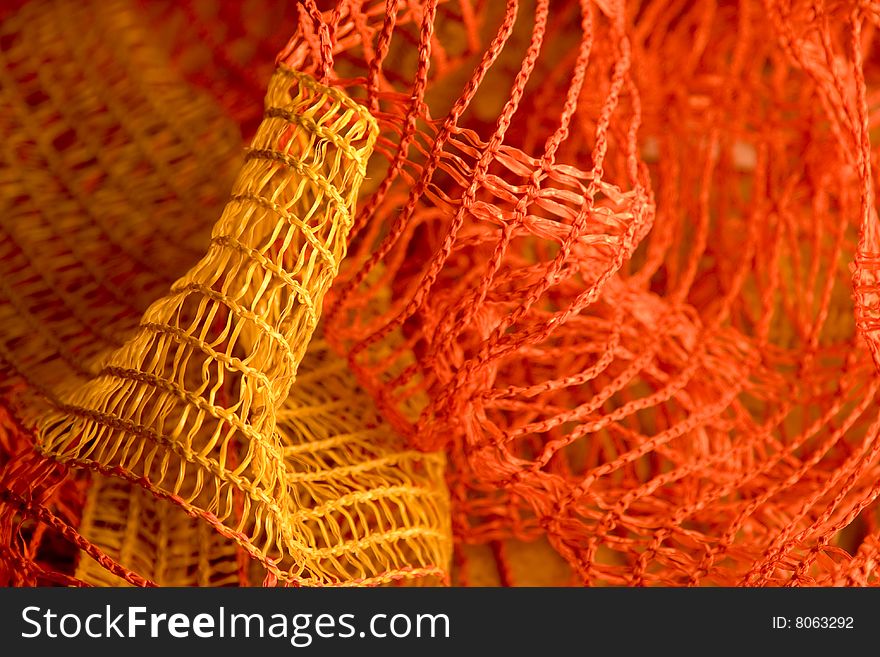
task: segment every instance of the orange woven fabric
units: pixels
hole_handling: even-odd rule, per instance
[[[459,542],[495,544],[496,561],[504,563],[504,541],[546,537],[583,584],[864,584],[874,582],[878,464],[877,370],[867,353],[876,353],[877,294],[870,65],[877,11],[870,3],[800,2],[537,2],[388,4],[372,21],[351,3],[321,16],[304,11],[301,32],[286,48],[291,65],[331,77],[371,108],[382,129],[373,163],[380,181],[360,205],[353,250],[328,302],[328,333],[394,426],[422,449],[448,449],[454,530]],[[392,290],[391,310],[372,302]],[[364,46],[364,22],[378,35]]]
[[[219,3],[195,0],[182,4],[122,3],[73,11],[30,2],[4,19],[0,37],[0,129],[7,143],[0,170],[4,241],[0,265],[0,357],[6,369],[0,439],[0,577],[11,584],[378,584],[399,582],[507,585],[872,585],[879,551],[880,234],[875,200],[880,4],[853,0],[460,0]],[[114,29],[116,49],[85,27],[94,13]],[[90,44],[107,58],[85,58]],[[84,45],[68,36],[79,23]]]

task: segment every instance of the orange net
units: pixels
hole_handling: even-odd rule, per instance
[[[418,12],[393,1],[375,19],[375,47],[368,48],[357,26],[370,21],[351,4],[303,26],[286,51],[293,66],[344,79],[339,83],[373,110],[382,130],[373,163],[382,180],[360,204],[355,243],[327,309],[328,333],[395,427],[421,448],[449,450],[454,531],[460,541],[495,544],[496,562],[504,562],[504,540],[546,537],[583,584],[868,583],[875,551],[878,451],[875,367],[863,356],[876,339],[875,253],[867,66],[877,14],[863,3],[649,2],[511,3],[424,3]],[[390,310],[373,302],[392,290]],[[851,262],[855,267],[855,306],[851,300]]]
[[[874,198],[880,5],[841,1],[403,0],[235,4],[197,0],[185,3],[27,4],[4,19],[0,35],[2,254],[0,258],[0,357],[5,367],[0,463],[0,578],[9,583],[210,585],[313,584],[871,585],[880,548],[880,421],[875,404],[880,364],[880,244]]]

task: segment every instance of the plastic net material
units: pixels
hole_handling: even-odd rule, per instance
[[[403,580],[435,585],[448,579],[447,566],[449,560],[448,497],[443,484],[444,462],[443,454],[424,454],[407,449],[380,420],[370,399],[358,390],[343,362],[320,341],[314,341],[298,372],[298,382],[278,414],[278,433],[281,438],[292,510],[285,520],[310,551],[294,553],[299,560],[306,559],[315,583],[390,583]],[[100,477],[92,483],[83,512],[80,533],[119,563],[161,586],[206,586],[247,585],[264,574],[248,565],[247,554],[205,522],[180,512],[176,506],[127,481]],[[126,583],[93,559],[80,559],[77,578],[95,585],[120,585]]]
[[[204,97],[201,110],[135,94],[167,89],[171,100],[188,91],[155,49],[138,62],[131,40],[143,35],[135,25],[138,14],[125,4],[74,8],[58,3],[30,8],[6,24],[9,61],[46,68],[70,62],[56,81],[28,70],[16,71],[33,89],[3,85],[10,105],[24,96],[44,114],[38,135],[15,123],[8,127],[23,144],[10,150],[6,200],[31,213],[25,217],[9,216],[4,228],[21,238],[7,247],[16,256],[4,260],[4,282],[9,281],[3,339],[4,364],[15,374],[7,383],[10,408],[3,520],[5,560],[11,581],[156,584],[242,584],[278,581],[309,585],[448,580],[449,528],[443,457],[411,451],[388,429],[338,357],[318,343],[303,357],[320,315],[321,299],[342,258],[352,205],[376,131],[370,115],[339,93],[285,67],[276,72],[266,98],[266,117],[248,150],[226,208],[220,204],[229,191],[223,171],[239,163],[232,124]],[[62,38],[95,15],[105,22],[91,33],[96,40],[118,32],[121,43],[112,43],[133,58],[108,58],[107,70],[87,71],[94,63],[71,58],[73,43]],[[62,88],[73,89],[84,69],[96,79],[81,99],[97,105],[58,116]],[[41,565],[47,535],[71,542],[64,570]],[[82,175],[71,182],[28,164],[34,150],[48,161],[66,155],[65,169]],[[56,463],[94,472],[78,484],[79,500],[59,515],[63,492],[75,479]],[[193,259],[185,235],[162,234],[167,226],[201,233],[205,256]],[[42,52],[48,63],[16,56],[15,45],[31,48],[42,40],[56,49]],[[101,218],[130,241],[128,252],[94,226]],[[102,160],[80,140],[102,138],[100,128],[118,137],[101,145]],[[208,240],[202,213],[221,214]],[[307,383],[288,394],[300,363]],[[140,89],[126,87],[153,71],[156,76]],[[182,130],[171,121],[190,114],[193,122]],[[132,187],[154,198],[126,197]],[[150,181],[136,187],[132,171]],[[49,258],[47,272],[35,253]]]
[[[331,76],[375,113],[381,129],[373,162],[381,181],[360,202],[352,252],[327,304],[328,333],[396,429],[421,448],[449,451],[454,530],[460,544],[488,544],[504,581],[515,583],[509,541],[546,540],[571,568],[573,581],[590,584],[864,584],[874,582],[878,453],[875,352],[877,307],[871,94],[873,33],[879,15],[870,3],[688,2],[459,3],[389,3],[376,16],[345,3],[321,16],[305,11],[300,33],[286,49],[293,66]],[[392,307],[377,303],[391,289]]]
[[[464,0],[215,4],[207,0],[178,4],[26,5],[0,28],[2,128],[7,140],[0,176],[5,237],[0,280],[0,356],[6,368],[0,441],[0,573],[9,583],[223,585],[392,583],[649,585],[863,585],[876,583],[880,442],[876,398],[880,360],[877,220],[874,195],[878,7],[869,2]],[[112,29],[117,48],[84,27],[97,17]],[[235,127],[253,142],[240,159]]]

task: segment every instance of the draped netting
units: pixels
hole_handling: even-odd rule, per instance
[[[304,2],[300,30],[285,51],[290,65],[331,79],[372,110],[381,130],[371,165],[377,179],[359,204],[349,256],[324,308],[329,335],[393,426],[420,448],[448,450],[454,531],[459,545],[488,545],[504,579],[516,571],[508,552],[521,541],[547,542],[569,567],[572,581],[591,584],[867,584],[877,552],[878,438],[876,344],[878,251],[873,193],[874,41],[879,12],[870,2],[510,2],[385,3],[384,12],[346,2],[326,11]]]
[[[450,544],[444,455],[413,451],[385,424],[340,358],[318,340],[321,302],[344,256],[352,209],[377,130],[368,112],[341,93],[283,65],[273,75],[265,101],[265,116],[243,157],[234,125],[220,107],[182,81],[162,50],[152,43],[135,7],[121,2],[78,6],[60,2],[29,5],[3,24],[5,77],[2,98],[8,139],[3,169],[4,231],[2,356],[6,367],[2,525],[5,579],[17,583],[217,585],[283,582],[309,586],[447,581]]]
[[[828,0],[303,0],[299,2],[193,0],[185,3],[22,4],[0,28],[0,124],[5,141],[0,176],[4,251],[0,263],[0,356],[7,372],[3,383],[0,562],[10,583],[359,584],[390,583],[660,585],[870,585],[880,553],[880,421],[876,401],[880,363],[880,251],[874,187],[878,115],[877,2]]]

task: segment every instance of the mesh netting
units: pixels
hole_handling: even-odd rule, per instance
[[[876,499],[880,491],[880,422],[875,403],[880,362],[880,254],[874,198],[878,8],[866,2],[531,0],[216,2],[23,5],[0,28],[2,254],[0,269],[0,357],[6,367],[0,440],[0,573],[13,584],[374,584],[385,583],[671,585],[872,584],[880,542]],[[242,159],[236,127],[252,143]]]
[[[285,50],[292,66],[331,77],[373,111],[382,129],[372,164],[381,178],[359,206],[354,247],[327,310],[329,334],[396,429],[422,448],[450,451],[454,531],[461,541],[491,544],[503,564],[505,540],[546,538],[583,583],[597,584],[867,583],[876,553],[877,440],[876,373],[862,338],[874,345],[876,308],[869,107],[864,77],[876,13],[844,3],[590,2],[538,3],[390,3],[376,15],[348,3],[322,16],[304,10],[300,32]],[[856,261],[854,308],[849,265]],[[391,290],[391,308],[376,303]]]
[[[3,227],[15,236],[4,262],[4,360],[15,375],[5,383],[14,417],[8,420],[4,557],[15,581],[156,584],[244,584],[278,580],[302,584],[377,584],[417,580],[441,582],[448,578],[449,516],[442,455],[413,452],[386,426],[340,359],[319,342],[303,358],[320,316],[321,300],[343,257],[353,204],[375,133],[370,115],[339,93],[287,68],[278,69],[266,98],[266,117],[246,154],[225,210],[229,166],[237,165],[238,139],[211,102],[171,104],[189,91],[154,49],[139,62],[137,15],[128,5],[74,8],[58,3],[26,9],[7,23],[10,67],[30,89],[4,85],[4,99],[14,106],[23,97],[37,108],[33,133],[18,122],[8,126],[22,145],[11,144],[5,200],[17,206]],[[90,33],[95,40],[119,33],[121,42],[110,45],[132,58],[107,56],[108,70],[88,70],[96,83],[72,107],[51,91],[75,88],[91,63],[69,57],[73,42],[58,37],[86,23],[95,12],[104,20]],[[65,567],[47,575],[39,557],[46,534],[71,542]],[[42,40],[53,45],[41,63],[16,52]],[[73,484],[80,494],[63,518],[54,508]],[[79,482],[52,461],[94,473]],[[53,71],[61,80],[35,75],[35,64]],[[301,362],[305,382],[288,394]],[[158,88],[169,98],[143,97]],[[76,180],[51,176],[73,170]],[[211,217],[221,214],[208,237]]]
[[[344,363],[319,340],[313,343],[299,370],[297,384],[277,414],[277,426],[282,445],[291,509],[283,520],[307,550],[288,551],[285,556],[300,568],[306,565],[310,579],[301,583],[389,583],[403,580],[438,584],[448,579],[448,499],[443,482],[444,456],[411,451],[382,423],[368,397],[358,389]],[[265,573],[248,565],[247,553],[204,521],[180,512],[177,506],[126,480],[96,477],[90,485],[80,527],[81,535],[128,569],[162,586],[217,586],[257,584]],[[81,558],[76,577],[96,585],[119,585],[124,583],[96,560]]]

